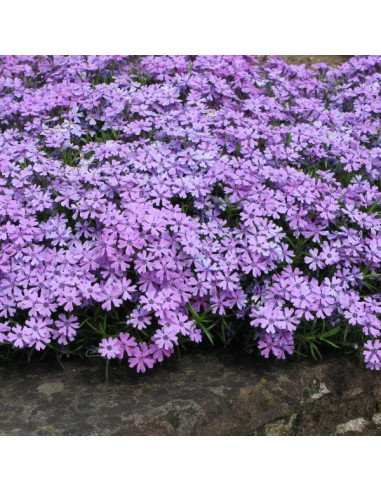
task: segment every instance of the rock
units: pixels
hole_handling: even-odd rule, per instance
[[[339,434],[346,434],[352,432],[358,433],[363,431],[364,429],[368,424],[368,422],[363,418],[357,418],[344,423],[337,426],[336,429],[336,433]]]
[[[324,382],[323,382],[315,380],[313,382],[314,388],[310,388],[314,390],[314,391],[310,396],[311,400],[315,400],[319,399],[326,394],[329,394],[330,392]]]
[[[50,396],[55,393],[58,393],[62,391],[64,387],[63,383],[57,382],[59,383],[44,383],[40,385],[37,387],[37,391],[48,396]]]
[[[381,390],[379,374],[356,366],[355,359],[342,356],[329,356],[324,362],[304,361],[300,362],[266,360],[229,350],[206,350],[201,347],[182,355],[180,359],[172,358],[150,372],[140,376],[134,373],[125,364],[111,363],[109,384],[104,381],[104,360],[68,360],[63,371],[54,361],[34,361],[27,363],[17,360],[0,363],[0,435],[318,435],[351,434],[381,435],[379,397]]]
[[[277,436],[288,435],[292,432],[293,426],[297,418],[297,413],[293,413],[290,418],[284,419],[280,419],[274,422],[265,425],[265,435],[270,436]]]

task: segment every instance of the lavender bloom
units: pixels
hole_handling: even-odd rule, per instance
[[[371,341],[367,341],[364,346],[365,349],[363,353],[365,362],[367,367],[374,370],[381,370],[381,344],[380,340]]]
[[[201,342],[204,337],[193,311],[211,316],[212,324],[228,317],[228,326],[245,325],[250,337],[255,336],[262,356],[284,358],[292,353],[301,326],[328,326],[352,332],[365,343],[364,358],[367,367],[378,371],[381,303],[378,284],[381,265],[381,235],[380,200],[381,155],[379,134],[381,57],[357,55],[335,69],[319,63],[311,69],[290,66],[276,56],[261,64],[249,56],[0,56],[0,347],[44,350],[51,344],[70,347],[87,335],[83,323],[90,316],[114,320],[98,341],[86,341],[85,345],[99,344],[99,355],[108,358],[127,358],[129,366],[141,372],[170,356],[183,341]]]
[[[99,345],[99,353],[104,357],[108,357],[106,358],[111,359],[119,356],[122,349],[119,340],[114,338],[114,339],[110,337],[106,339],[103,339],[101,343]]]

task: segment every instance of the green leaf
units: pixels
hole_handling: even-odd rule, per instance
[[[337,327],[332,329],[327,332],[323,333],[320,336],[319,334],[319,339],[324,340],[327,338],[331,337],[335,335],[341,330],[340,327]]]
[[[310,351],[313,358],[317,361],[322,359],[322,356],[318,348],[314,343],[310,343]]]
[[[326,339],[322,339],[324,342],[325,343],[337,349],[341,348],[340,347],[332,342],[332,341]]]
[[[56,355],[56,359],[60,367],[64,370],[65,370],[65,368],[62,362],[59,357],[59,353],[57,351]]]
[[[200,323],[198,326],[200,326],[200,327],[207,337],[212,345],[214,346],[214,342],[212,337],[208,330]]]
[[[109,382],[109,361],[110,363],[109,359],[106,359],[105,368],[105,378],[106,382]]]

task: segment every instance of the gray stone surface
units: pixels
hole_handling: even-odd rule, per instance
[[[104,364],[100,361],[67,361],[63,371],[53,360],[27,363],[19,361],[0,362],[0,435],[320,435],[381,435],[381,381],[380,374],[357,367],[354,358],[336,356],[319,363],[312,362],[268,361],[234,352],[221,350],[210,351],[196,350],[177,359],[173,359],[145,375],[136,375],[124,365],[110,365],[110,383],[104,381]]]

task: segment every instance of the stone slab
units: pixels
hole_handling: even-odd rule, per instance
[[[104,362],[97,360],[68,360],[63,371],[55,361],[33,361],[29,363],[18,361],[0,362],[0,435],[287,435],[381,435],[381,375],[358,366],[354,357],[331,356],[322,362],[305,361],[301,362],[264,360],[238,352],[223,349],[210,351],[199,349],[167,361],[152,371],[143,375],[134,374],[126,365],[111,364],[109,383],[104,380]]]

